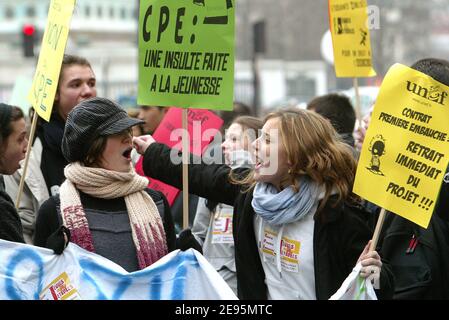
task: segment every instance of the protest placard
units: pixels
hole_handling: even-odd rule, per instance
[[[211,109],[232,110],[233,104],[234,58],[234,5],[232,0],[214,1],[203,0],[191,1],[143,0],[140,3],[139,34],[139,70],[138,103],[142,105],[175,106],[185,108],[204,108]]]
[[[40,54],[36,70],[30,90],[27,97],[35,112],[32,120],[25,160],[16,200],[16,208],[20,207],[19,206],[24,185],[30,155],[39,116],[48,122],[51,116],[54,101],[58,85],[60,71],[62,63],[69,32],[70,23],[76,0],[50,0],[47,22],[45,31],[43,36]]]
[[[58,84],[60,70],[69,33],[70,23],[75,4],[75,0],[51,0],[49,7],[47,23],[43,37],[41,49],[37,66],[31,89],[28,95],[28,99],[38,115],[49,122]]]
[[[367,0],[329,0],[329,22],[334,52],[334,64],[337,77],[369,77],[377,75],[372,65],[370,33],[368,26]]]
[[[403,65],[395,64],[389,71],[384,80],[373,112],[370,125],[364,140],[354,185],[354,192],[360,196],[425,228],[427,227],[434,209],[443,177],[449,160],[449,128],[447,124],[449,117],[449,88],[426,75]]]

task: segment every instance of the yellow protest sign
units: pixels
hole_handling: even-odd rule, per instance
[[[60,70],[68,36],[71,19],[76,0],[51,0],[49,8],[47,23],[43,37],[41,49],[37,66],[31,89],[28,95],[28,99],[39,116],[49,122],[50,119],[53,103],[57,88]]]
[[[337,77],[371,77],[377,75],[372,65],[370,33],[367,23],[368,19],[367,10],[367,0],[329,0],[329,22],[334,52],[334,64]]]
[[[449,88],[426,75],[403,65],[395,64],[388,72],[382,84],[374,109],[371,122],[365,137],[357,170],[353,191],[360,196],[427,229],[434,208],[449,159],[449,128],[447,124],[449,117]]]

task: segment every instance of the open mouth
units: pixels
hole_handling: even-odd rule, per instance
[[[255,161],[255,168],[256,170],[261,168],[261,166],[262,168],[264,164],[263,160],[256,156]]]
[[[129,160],[131,159],[131,155],[132,147],[127,148],[122,154],[124,158],[125,157],[128,161]]]

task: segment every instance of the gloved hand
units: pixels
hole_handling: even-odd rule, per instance
[[[49,236],[46,243],[46,247],[53,250],[55,254],[61,255],[64,250],[67,246],[70,241],[70,231],[64,226],[59,227],[54,233]]]
[[[176,241],[176,248],[182,250],[180,251],[185,251],[191,248],[192,248],[202,253],[202,247],[195,238],[192,233],[190,229],[185,229],[180,232],[180,233]]]

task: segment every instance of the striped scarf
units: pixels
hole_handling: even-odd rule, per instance
[[[156,205],[145,189],[148,184],[147,178],[137,175],[133,169],[126,173],[107,170],[99,168],[86,167],[78,162],[66,165],[64,172],[66,179],[60,189],[60,199],[63,224],[71,231],[71,241],[90,252],[94,252],[92,237],[80,198],[78,190],[95,197],[103,199],[112,199],[124,197],[130,221],[133,239],[136,249],[139,268],[144,269],[168,253],[164,228]]]

